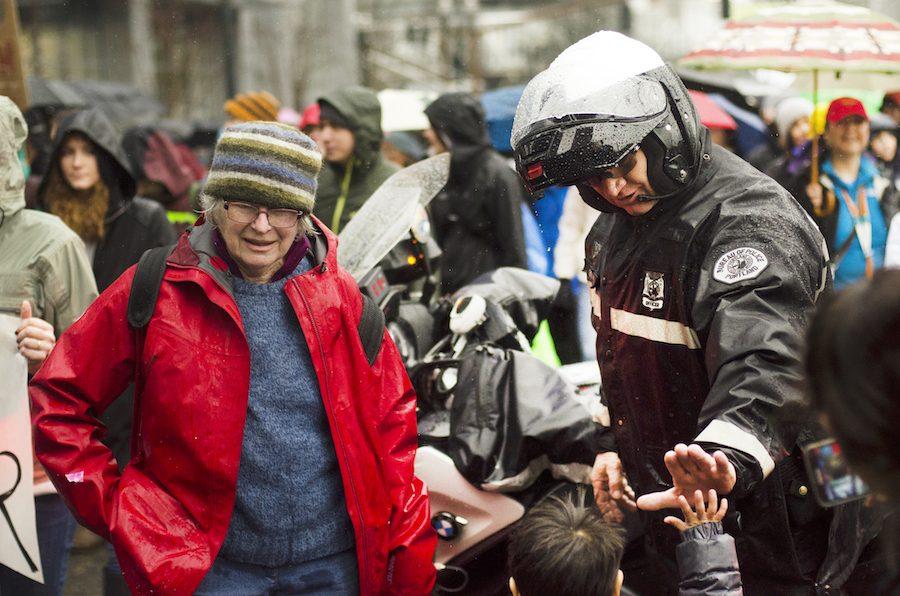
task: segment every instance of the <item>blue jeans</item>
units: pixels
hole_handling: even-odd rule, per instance
[[[221,557],[216,559],[211,569],[196,591],[195,596],[239,596],[278,594],[297,594],[346,596],[359,594],[359,584],[356,555],[354,549],[295,565],[272,568],[229,561]]]
[[[0,564],[0,596],[57,596],[61,594],[66,574],[67,563],[76,525],[76,521],[58,494],[35,496],[35,506],[38,541],[44,584],[38,583]],[[0,523],[5,523],[0,517]]]

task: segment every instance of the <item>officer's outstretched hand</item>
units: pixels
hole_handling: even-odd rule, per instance
[[[695,444],[688,446],[679,443],[673,450],[666,453],[664,461],[673,479],[673,488],[666,491],[647,494],[640,497],[637,501],[637,507],[643,510],[653,511],[669,508],[680,508],[679,496],[692,496],[697,489],[705,493],[713,489],[719,494],[729,494],[735,486],[737,478],[734,466],[720,450],[711,455]]]
[[[607,521],[615,523],[622,523],[624,516],[622,507],[630,511],[636,511],[635,493],[629,485],[620,460],[617,454],[613,452],[605,452],[597,455],[590,475],[596,502],[603,516]]]

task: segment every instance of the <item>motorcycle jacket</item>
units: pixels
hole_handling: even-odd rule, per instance
[[[770,577],[795,574],[797,566],[786,524],[765,502],[784,498],[778,462],[791,452],[796,438],[781,430],[777,415],[780,408],[802,401],[801,358],[804,330],[818,298],[830,282],[822,236],[794,199],[781,187],[726,150],[711,144],[707,132],[702,138],[700,169],[692,182],[677,195],[659,203],[644,216],[633,217],[621,212],[601,215],[586,240],[586,262],[604,394],[618,451],[632,486],[639,495],[671,488],[671,478],[664,464],[664,454],[678,443],[698,443],[708,450],[722,449],[735,466],[739,482],[729,498],[742,516],[742,534],[737,537],[742,572],[764,567]],[[651,523],[650,536],[672,545],[675,533],[663,526],[660,518]],[[792,555],[772,552],[781,545]]]

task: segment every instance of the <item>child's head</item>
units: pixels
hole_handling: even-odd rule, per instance
[[[508,564],[511,577],[510,587],[514,595],[525,596],[552,594],[559,596],[612,596],[619,593],[623,577],[619,568],[624,548],[624,540],[620,528],[607,523],[593,503],[583,504],[583,499],[569,496],[549,498],[532,509],[520,523],[511,536],[508,549]]]

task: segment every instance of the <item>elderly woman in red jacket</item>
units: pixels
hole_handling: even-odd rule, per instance
[[[352,278],[336,264],[337,238],[311,215],[321,157],[313,141],[292,127],[269,122],[251,122],[228,127],[219,141],[203,197],[207,220],[183,235],[167,261],[154,312],[146,328],[136,331],[125,318],[135,268],[118,279],[62,338],[32,383],[36,453],[80,522],[111,541],[133,592],[163,594],[296,593],[427,594],[434,584],[433,552],[435,545],[425,488],[413,473],[416,439],[415,396],[393,343],[383,331],[374,349],[359,337],[364,302]],[[120,476],[110,452],[99,442],[104,432],[97,418],[131,381],[137,393],[131,461]]]

